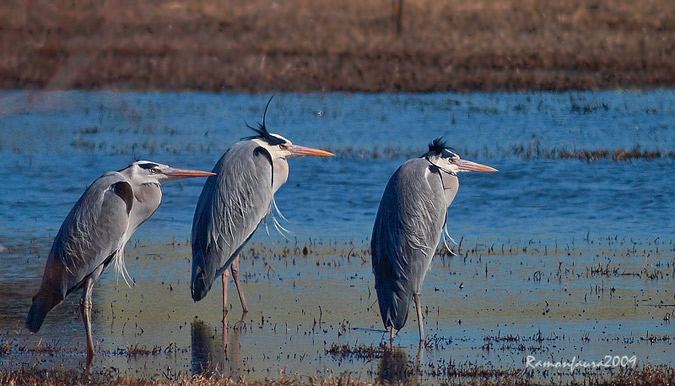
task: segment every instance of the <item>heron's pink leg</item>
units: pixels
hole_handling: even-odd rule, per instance
[[[414,299],[416,307],[417,316],[418,322],[418,326],[419,332],[420,342],[424,342],[424,330],[423,323],[422,314],[421,295],[417,293],[414,294]]]
[[[91,313],[92,303],[91,298],[94,282],[93,278],[90,277],[86,279],[83,288],[83,292],[80,307],[85,327],[87,343],[86,352],[87,350],[86,367],[89,368],[93,360],[95,353],[91,329]]]
[[[223,300],[223,346],[225,353],[226,358],[227,356],[227,352],[229,339],[228,322],[227,317],[228,311],[227,290],[230,273],[229,269],[223,272],[222,276]]]
[[[222,278],[223,298],[223,317],[225,318],[227,317],[228,309],[228,300],[227,302],[228,294],[228,285],[230,273],[230,269],[226,269],[222,274]]]
[[[239,296],[242,305],[243,313],[244,314],[248,313],[248,309],[243,291],[239,278],[239,255],[234,260],[230,268]]]

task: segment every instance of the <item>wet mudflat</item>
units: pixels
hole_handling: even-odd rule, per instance
[[[346,244],[307,244],[284,241],[273,247],[255,243],[243,254],[241,267],[250,310],[240,323],[241,309],[234,291],[228,316],[228,348],[224,351],[220,288],[215,288],[203,302],[193,303],[189,295],[189,250],[185,243],[139,243],[127,251],[128,268],[137,283],[132,289],[117,283],[112,271],[102,279],[94,294],[94,330],[98,343],[95,370],[115,369],[122,374],[149,379],[184,376],[196,373],[215,373],[248,380],[299,374],[324,377],[348,374],[359,379],[418,380],[425,383],[445,382],[478,370],[500,376],[516,370],[525,378],[569,377],[569,371],[526,367],[528,355],[544,361],[580,360],[603,361],[605,356],[634,357],[637,368],[646,364],[672,366],[673,340],[673,243],[659,240],[641,241],[595,238],[553,249],[534,242],[500,246],[474,245],[458,250],[459,256],[438,256],[424,285],[424,313],[430,339],[426,347],[418,348],[414,317],[396,338],[394,353],[385,348],[387,340],[379,319],[366,246]],[[21,325],[30,301],[23,291],[35,292],[37,283],[24,281],[27,288],[10,279],[0,283],[3,299],[2,368],[7,369],[32,368],[72,368],[84,365],[84,339],[76,297],[71,297],[50,315],[41,333],[32,336]],[[12,252],[4,260],[26,260],[26,271],[37,276],[42,266],[41,259],[27,257],[31,250],[10,245]],[[609,376],[611,366],[601,369]]]
[[[672,381],[675,250],[673,228],[674,93],[666,90],[644,93],[433,94],[429,95],[278,94],[267,118],[271,129],[301,144],[330,148],[339,155],[333,159],[292,159],[290,180],[276,195],[277,204],[288,220],[277,219],[292,232],[284,237],[269,223],[269,237],[263,224],[242,257],[241,271],[250,311],[239,325],[241,308],[231,285],[227,345],[224,351],[220,284],[199,304],[190,299],[190,225],[202,182],[189,180],[164,187],[164,202],[155,215],[135,234],[126,251],[127,266],[136,286],[129,288],[109,269],[94,289],[93,324],[98,353],[93,371],[99,374],[126,375],[139,380],[177,379],[197,373],[224,375],[251,381],[295,375],[431,383],[508,379],[526,382],[583,382],[593,375],[603,379],[627,376],[620,367],[634,357],[641,378],[657,367]],[[242,123],[260,120],[266,96],[197,94],[91,93],[3,93],[4,118],[0,123],[0,259],[0,366],[3,371],[76,370],[84,364],[84,334],[76,295],[50,313],[40,333],[31,335],[22,326],[32,295],[36,292],[48,250],[60,224],[87,184],[107,170],[119,169],[135,159],[149,159],[183,167],[208,169],[235,140],[249,134]],[[369,238],[379,199],[390,174],[407,158],[421,154],[430,140],[442,134],[452,141],[460,155],[501,169],[491,177],[463,174],[459,193],[449,212],[449,232],[457,243],[447,242],[458,256],[439,253],[425,282],[423,298],[429,344],[419,350],[414,314],[397,337],[394,351],[386,350],[370,269]],[[610,361],[610,366],[588,372],[527,366],[529,355],[536,361]],[[592,157],[595,150],[607,150],[609,157]],[[614,158],[624,150],[635,156]]]

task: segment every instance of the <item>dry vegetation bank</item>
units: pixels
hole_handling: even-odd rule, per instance
[[[420,0],[403,2],[403,32],[397,36],[392,19],[392,0],[198,0],[186,1],[86,0],[80,1],[8,0],[0,2],[0,88],[88,89],[109,88],[131,89],[212,90],[260,91],[265,90],[308,91],[312,90],[417,91],[481,89],[577,89],[643,87],[672,87],[675,83],[675,2],[671,0]]]
[[[6,372],[0,369],[0,385],[15,386],[60,386],[64,385],[121,386],[307,386],[359,386],[382,385],[399,385],[410,384],[393,381],[378,380],[371,382],[345,377],[322,378],[310,377],[284,377],[262,381],[240,381],[227,378],[200,375],[176,380],[139,380],[107,373],[95,373],[87,376],[80,371],[41,370]],[[629,386],[652,385],[672,385],[675,381],[675,369],[671,368],[646,366],[635,370],[617,371],[610,375],[589,375],[565,381],[558,376],[535,380],[525,375],[518,375],[516,371],[489,375],[479,374],[443,381],[444,385],[508,386],[519,385],[590,385],[606,386],[619,384]]]

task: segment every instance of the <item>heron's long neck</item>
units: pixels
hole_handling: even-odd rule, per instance
[[[450,206],[456,195],[459,187],[459,181],[456,174],[452,173],[452,174],[439,169],[439,171],[444,191],[444,195],[446,206]]]
[[[289,173],[289,167],[286,159],[278,159],[273,162],[273,194],[287,181]]]
[[[162,192],[160,184],[152,182],[154,183],[145,183],[135,187],[134,190],[134,202],[130,216],[130,230],[134,231],[154,213],[161,203],[162,197]]]

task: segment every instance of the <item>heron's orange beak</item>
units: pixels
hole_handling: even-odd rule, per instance
[[[329,157],[334,156],[334,154],[324,150],[318,149],[297,145],[292,145],[290,149],[291,155],[296,157],[301,156],[308,156]]]
[[[175,168],[171,168],[163,174],[172,179],[179,179],[199,177],[204,177],[215,176],[216,174],[211,172],[196,170]]]
[[[460,159],[454,162],[458,167],[459,171],[466,172],[472,171],[485,172],[498,172],[498,170],[489,166],[462,159]]]

